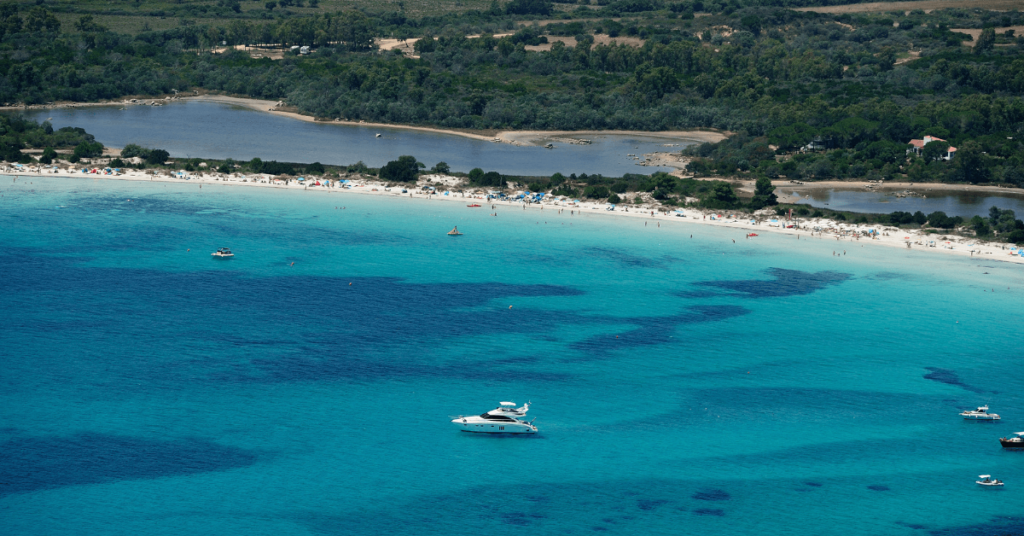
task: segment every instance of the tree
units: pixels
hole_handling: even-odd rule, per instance
[[[272,0],[265,3],[264,6],[267,11],[272,11],[278,5],[276,1]]]
[[[484,186],[489,186],[504,187],[504,178],[497,172],[491,171],[484,174],[481,179],[480,184]]]
[[[447,163],[442,161],[437,163],[431,170],[433,173],[446,175],[451,172],[450,167]]]
[[[35,32],[46,30],[52,32],[58,31],[61,25],[58,19],[48,10],[42,7],[37,6],[28,11],[24,23],[25,29]]]
[[[755,193],[750,202],[751,209],[757,210],[769,206],[778,205],[777,197],[774,193],[775,188],[768,178],[762,177],[756,180]]]
[[[544,0],[513,0],[506,5],[505,10],[507,14],[520,15],[538,14],[539,15],[551,15],[552,4]]]
[[[994,46],[996,38],[994,28],[985,28],[981,33],[974,48],[974,54],[982,54],[992,50]]]
[[[879,65],[884,72],[892,69],[897,59],[897,50],[893,47],[885,47],[878,55],[878,59]]]
[[[475,183],[479,183],[482,179],[484,175],[484,171],[480,168],[474,168],[469,172],[468,176],[471,182]]]
[[[621,198],[615,193],[611,193],[608,198],[608,202],[613,204],[617,204],[621,202]]]
[[[145,159],[149,152],[149,150],[142,147],[136,144],[127,144],[121,151],[120,156],[124,158],[128,158],[139,157]]]
[[[90,158],[102,155],[103,149],[103,145],[97,142],[90,142],[86,141],[78,144],[75,148],[72,157],[77,161],[83,158]]]
[[[761,19],[755,15],[747,15],[742,17],[740,21],[741,25],[748,31],[757,36],[760,34],[762,25]]]
[[[972,140],[964,143],[958,150],[954,158],[954,161],[956,169],[954,175],[957,180],[976,184],[981,182],[985,182],[989,180],[989,170],[986,164],[986,160],[981,147],[978,143]]]
[[[707,208],[731,208],[735,206],[738,201],[738,199],[731,185],[727,183],[719,182],[713,187],[710,193],[705,199],[703,203]]]
[[[95,22],[92,15],[82,15],[75,24],[76,29],[82,32],[101,32],[107,29]]]
[[[319,162],[315,162],[306,166],[305,171],[306,173],[313,174],[321,175],[325,173],[325,169],[323,165]]]
[[[943,211],[937,211],[927,215],[927,223],[934,227],[944,229],[952,229],[956,224],[953,218],[948,217]]]
[[[398,160],[388,162],[380,171],[380,177],[389,181],[402,182],[414,182],[418,175],[420,167],[415,157],[406,155],[398,157]]]
[[[154,165],[162,164],[170,158],[168,151],[160,149],[154,149],[149,151],[146,157],[146,163]]]
[[[977,236],[984,236],[989,234],[990,230],[988,222],[980,216],[974,216],[969,222],[971,227],[975,232]]]
[[[932,141],[924,146],[922,153],[922,157],[925,161],[929,162],[938,160],[944,157],[949,148],[949,144],[941,141]]]

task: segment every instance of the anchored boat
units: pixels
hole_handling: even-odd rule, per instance
[[[532,420],[528,422],[523,419],[529,408],[529,403],[517,409],[514,402],[501,402],[498,408],[476,416],[459,416],[450,421],[458,426],[461,431],[472,433],[509,434],[534,434],[538,431]]]
[[[987,405],[979,407],[975,410],[965,411],[959,414],[967,420],[978,420],[993,421],[1002,419],[998,414],[988,413],[989,408]]]

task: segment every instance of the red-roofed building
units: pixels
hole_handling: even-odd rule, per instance
[[[945,142],[946,140],[930,136],[924,136],[924,139],[913,139],[908,142],[909,146],[907,153],[913,152],[918,156],[922,155],[924,146],[931,142],[937,141],[940,142]],[[951,160],[955,155],[957,148],[950,146],[944,154],[940,158],[947,161]]]

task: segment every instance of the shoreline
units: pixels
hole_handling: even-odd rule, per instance
[[[722,141],[734,133],[707,129],[675,131],[586,130],[582,131],[496,130],[449,129],[434,127],[334,119],[324,120],[291,109],[279,107],[280,101],[210,94],[158,98],[141,98],[134,102],[129,100],[85,103],[58,103],[42,105],[0,107],[0,111],[11,111],[111,106],[164,105],[168,103],[192,100],[232,105],[274,115],[312,123],[341,125],[415,131],[463,137],[483,141],[505,143],[516,146],[539,146],[545,140],[556,137],[568,137],[614,135],[628,135],[652,138],[659,138],[700,143]]]
[[[946,195],[960,193],[997,193],[1004,197],[1010,195],[1024,198],[1024,188],[1011,188],[993,185],[958,184],[954,183],[887,182],[879,184],[866,181],[844,181],[794,182],[784,179],[771,180],[780,203],[795,204],[808,198],[806,194],[829,190],[885,193],[889,194],[906,191],[924,191],[941,193]],[[752,194],[755,190],[755,180],[732,181],[738,190]],[[795,196],[791,193],[805,194]]]
[[[690,208],[681,209],[684,216],[661,212],[649,206],[635,206],[609,211],[607,203],[585,202],[574,205],[548,202],[525,205],[519,202],[488,200],[481,194],[461,194],[448,196],[424,193],[413,185],[407,186],[409,193],[400,193],[402,186],[390,188],[377,181],[363,178],[350,180],[357,185],[351,189],[315,187],[311,189],[299,184],[273,184],[273,176],[260,174],[253,176],[254,182],[241,182],[241,176],[227,177],[217,181],[218,176],[197,172],[187,179],[135,171],[118,176],[72,173],[13,172],[5,171],[1,175],[14,178],[27,177],[78,179],[99,179],[187,184],[269,188],[303,191],[311,194],[372,195],[465,203],[484,204],[530,211],[561,211],[568,210],[620,218],[644,219],[648,222],[702,225],[735,229],[744,233],[736,238],[747,238],[750,233],[769,233],[807,239],[832,240],[844,243],[866,243],[887,247],[927,250],[931,252],[1024,265],[1024,257],[1010,254],[1007,248],[1017,246],[982,242],[969,238],[924,233],[919,230],[908,230],[873,224],[853,224],[820,218],[798,219],[791,223],[800,227],[786,228],[782,217],[762,215],[728,217],[730,212]],[[846,234],[852,231],[865,231],[869,229],[876,229],[881,234],[871,238]],[[712,214],[721,215],[723,219],[708,219]],[[779,220],[776,224],[770,223],[772,219]]]

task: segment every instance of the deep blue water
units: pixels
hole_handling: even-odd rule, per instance
[[[121,148],[130,143],[167,150],[174,157],[186,157],[246,160],[258,157],[264,160],[345,165],[362,161],[372,167],[380,167],[402,155],[412,155],[429,167],[440,161],[447,162],[453,170],[465,172],[477,167],[506,174],[532,176],[551,176],[554,172],[619,176],[628,173],[650,174],[656,171],[672,171],[668,168],[638,166],[627,154],[679,151],[682,147],[664,147],[668,143],[691,145],[692,141],[625,135],[585,136],[594,143],[583,146],[554,142],[557,148],[521,147],[467,138],[455,135],[375,127],[306,122],[225,104],[199,101],[177,101],[160,107],[140,106],[34,110],[24,115],[40,122],[49,118],[55,128],[70,126],[83,128],[104,145]]]
[[[996,439],[1024,428],[1024,385],[1019,338],[1024,288],[1021,266],[921,252],[770,235],[744,241],[743,232],[663,220],[661,226],[599,214],[498,208],[498,217],[454,203],[331,193],[74,179],[0,177],[0,531],[12,535],[263,534],[536,534],[939,535],[1024,533],[1024,452],[1004,452]],[[448,415],[482,412],[507,399],[531,403],[539,436],[502,438],[459,433]],[[986,402],[1005,419],[995,424],[964,422],[955,413]],[[982,472],[1004,480],[1005,490],[983,489],[973,483]],[[228,245],[238,254],[232,261],[213,261],[210,251]],[[456,239],[444,235],[456,223],[465,235]]]

